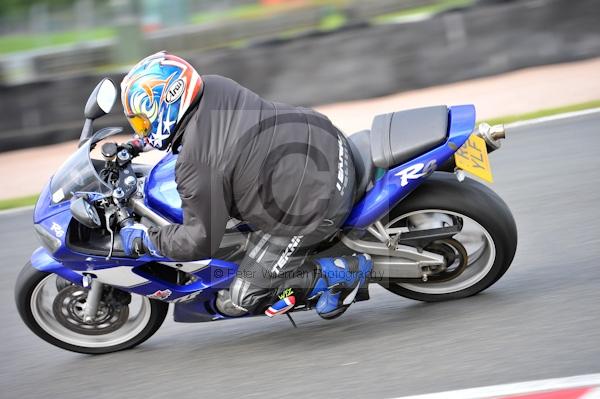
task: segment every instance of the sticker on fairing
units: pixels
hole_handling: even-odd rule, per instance
[[[50,226],[50,230],[52,230],[57,238],[62,238],[64,235],[64,231],[60,225],[55,222],[53,222],[51,228]]]
[[[52,201],[55,203],[57,203],[61,201],[65,198],[64,192],[62,188],[60,188],[55,192],[53,193],[52,197]]]
[[[400,171],[394,175],[401,178],[400,183],[401,187],[405,187],[409,182],[409,180],[414,180],[419,179],[434,172],[437,168],[436,160],[430,160],[427,164],[421,163],[417,163],[407,167]]]
[[[147,298],[162,300],[164,300],[171,296],[172,292],[171,290],[167,289],[163,290],[158,290],[152,294],[147,296],[149,297]]]

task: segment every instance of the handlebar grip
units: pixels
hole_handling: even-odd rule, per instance
[[[128,141],[127,144],[131,149],[132,155],[135,156],[144,151],[145,144],[142,140],[138,139],[135,139]]]
[[[119,224],[119,226],[122,228],[126,227],[131,226],[135,223],[133,219],[134,218],[128,218],[124,220],[122,220]]]

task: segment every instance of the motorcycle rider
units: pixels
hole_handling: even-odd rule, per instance
[[[156,149],[169,150],[178,155],[175,168],[177,189],[182,201],[183,223],[151,228],[136,224],[122,228],[120,234],[126,254],[133,256],[150,255],[178,261],[189,261],[210,258],[218,249],[230,216],[245,221],[253,228],[247,250],[227,295],[221,293],[217,301],[218,310],[231,316],[263,312],[270,316],[283,313],[298,305],[314,306],[321,317],[332,318],[341,315],[353,301],[359,288],[364,287],[372,263],[366,254],[306,261],[315,244],[332,239],[350,212],[355,196],[354,166],[346,138],[326,117],[313,110],[267,101],[232,80],[216,75],[200,76],[188,62],[171,54],[159,52],[144,59],[134,66],[121,83],[121,95],[125,114],[135,133]]]

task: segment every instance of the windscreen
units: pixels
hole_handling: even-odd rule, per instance
[[[89,140],[67,159],[52,178],[50,187],[52,195],[52,203],[58,203],[70,199],[75,192],[93,192],[103,194],[110,194],[112,189],[100,179],[90,157],[90,146],[94,140]]]

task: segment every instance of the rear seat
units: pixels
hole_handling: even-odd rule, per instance
[[[444,105],[401,111],[379,115],[374,118],[370,135],[370,150],[373,162],[375,166],[386,169],[402,164],[438,146],[446,141],[448,124],[448,108]]]

